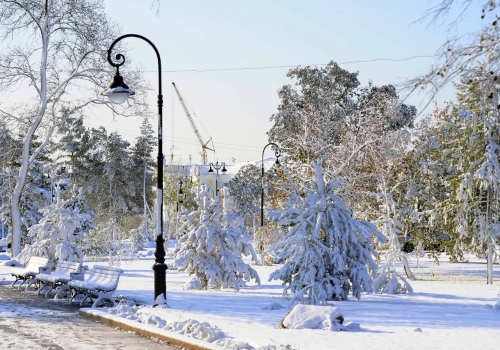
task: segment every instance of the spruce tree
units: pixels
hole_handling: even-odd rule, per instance
[[[188,214],[187,209],[180,218],[182,225],[180,230],[186,232],[179,240],[179,247],[175,257],[175,265],[182,271],[186,272],[194,278],[187,284],[185,288],[204,289],[210,289],[233,288],[237,290],[247,282],[254,278],[260,284],[258,273],[241,259],[241,254],[250,254],[255,259],[255,253],[249,242],[249,237],[241,231],[242,218],[229,210],[227,201],[222,212],[219,197],[211,198],[211,189],[206,185],[201,185],[195,199],[199,209]]]
[[[442,214],[447,221],[453,223],[453,233],[456,239],[455,250],[472,253],[487,259],[487,283],[493,283],[492,273],[496,242],[500,236],[500,101],[498,77],[496,73],[496,62],[488,62],[478,63],[462,76],[462,83],[458,87],[458,103],[451,111],[447,119],[438,124],[440,131],[447,134],[448,138],[443,138],[441,146],[448,162],[448,166],[454,169],[454,175],[447,178],[446,183],[451,190],[451,196],[443,205]]]
[[[35,255],[48,257],[51,262],[56,263],[59,261],[68,261],[83,262],[83,253],[81,247],[81,242],[84,236],[89,230],[93,228],[92,212],[87,211],[86,201],[82,190],[74,185],[69,192],[69,198],[64,199],[61,192],[63,184],[69,185],[69,181],[62,179],[55,188],[55,202],[42,209],[43,216],[39,223],[32,226],[29,230],[29,235],[32,239],[31,253]]]
[[[350,291],[358,300],[363,292],[372,292],[371,272],[378,268],[372,257],[377,255],[372,246],[372,234],[382,243],[386,239],[371,223],[354,219],[351,212],[335,193],[341,181],[325,181],[322,172],[322,162],[320,158],[314,165],[316,180],[311,182],[311,187],[305,191],[304,198],[294,195],[284,206],[283,210],[268,212],[268,215],[280,225],[288,227],[288,232],[284,239],[269,249],[284,265],[270,275],[270,280],[281,280],[285,286],[284,295],[291,296],[291,303],[302,303],[322,305],[331,300],[347,300]]]
[[[381,211],[385,213],[378,222],[381,232],[385,234],[388,239],[388,243],[383,255],[383,261],[380,265],[373,283],[373,288],[374,292],[391,294],[404,293],[413,293],[412,287],[402,275],[396,271],[396,262],[401,261],[407,275],[411,279],[416,279],[410,270],[406,253],[402,251],[399,240],[402,224],[397,218],[398,214],[397,204],[394,200],[391,195],[387,193],[385,186],[381,186],[381,192],[383,194],[379,196]]]

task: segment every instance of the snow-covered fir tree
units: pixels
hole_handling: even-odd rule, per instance
[[[227,196],[224,200],[224,208],[222,212],[219,197],[211,198],[211,189],[206,185],[201,185],[195,199],[199,209],[188,214],[186,209],[180,219],[182,223],[181,232],[186,232],[179,240],[179,247],[175,257],[175,265],[182,271],[186,272],[194,278],[187,284],[185,288],[202,289],[210,289],[233,288],[237,290],[253,278],[260,285],[260,280],[256,271],[242,260],[241,254],[250,254],[255,260],[255,253],[250,243],[250,238],[241,231],[242,217],[229,210],[228,191],[220,189]]]
[[[388,237],[388,244],[383,256],[383,263],[379,264],[379,268],[373,281],[373,291],[377,293],[397,294],[400,293],[411,293],[414,291],[403,275],[396,271],[396,262],[401,261],[405,270],[406,274],[411,279],[416,279],[410,270],[406,253],[402,251],[399,239],[402,225],[397,216],[396,203],[390,194],[385,190],[385,186],[382,186],[382,195],[379,197],[381,201],[381,210],[385,212],[379,223],[380,230]]]
[[[247,234],[245,232],[244,218],[234,211],[234,203],[232,202],[232,198],[230,190],[228,187],[224,187],[219,190],[222,200],[222,211],[221,226],[227,233],[227,237],[232,237],[235,241],[235,245],[240,254],[240,255],[251,256],[252,261],[258,261],[257,256],[252,243],[252,238]]]
[[[82,189],[75,186],[70,190],[71,196],[67,199],[62,198],[61,193],[61,186],[55,186],[55,202],[42,209],[43,218],[29,229],[29,236],[32,237],[31,253],[34,255],[47,257],[51,262],[55,263],[60,260],[66,261],[83,262],[83,252],[79,245],[82,240],[85,233],[93,227],[92,213],[86,211],[85,199]]]
[[[458,87],[458,102],[446,120],[444,120],[437,126],[450,137],[443,139],[441,145],[449,167],[455,169],[454,174],[445,180],[451,191],[451,196],[442,206],[442,213],[446,220],[453,223],[453,234],[456,238],[455,250],[468,252],[487,259],[487,283],[494,283],[492,274],[496,243],[500,235],[500,101],[498,77],[498,62],[493,59],[477,64],[465,72]]]
[[[372,235],[383,243],[386,239],[372,223],[353,219],[351,212],[334,192],[342,181],[325,181],[322,172],[322,160],[318,159],[314,164],[316,179],[311,182],[311,188],[307,189],[304,198],[295,194],[284,206],[284,210],[267,212],[272,220],[277,220],[279,225],[288,226],[289,231],[283,240],[270,248],[271,253],[285,264],[270,275],[270,279],[281,280],[285,286],[284,295],[288,296],[292,292],[291,303],[325,304],[330,300],[346,300],[351,290],[353,296],[359,299],[362,292],[372,292],[372,281],[370,273],[378,268],[373,258],[377,254],[372,247]]]
[[[425,251],[424,247],[423,242],[422,240],[419,240],[415,246],[413,252],[410,254],[415,257],[417,262],[417,269],[419,268],[420,258],[424,257],[425,255]]]

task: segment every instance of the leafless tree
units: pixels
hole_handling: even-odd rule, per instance
[[[449,36],[445,43],[439,48],[435,55],[436,60],[426,73],[404,82],[401,87],[408,95],[420,90],[425,91],[425,106],[423,110],[434,100],[438,92],[449,83],[454,81],[468,69],[473,63],[486,59],[499,62],[500,54],[500,24],[498,20],[500,13],[500,2],[488,0],[441,0],[438,4],[427,10],[418,22],[426,22],[430,25],[444,24],[440,21],[449,21],[447,29]],[[483,21],[484,25],[479,31],[462,34],[454,34],[457,27],[463,20],[466,14],[469,14],[476,9],[473,4],[482,1],[481,12],[472,14],[477,17],[478,21]],[[458,14],[450,19],[450,15],[458,9]]]
[[[12,254],[17,255],[21,250],[21,219],[19,206],[26,180],[29,167],[48,143],[57,128],[73,115],[82,114],[91,104],[106,105],[118,114],[132,114],[143,113],[145,104],[139,100],[131,103],[134,108],[128,109],[120,109],[106,101],[100,95],[109,81],[112,68],[106,61],[106,52],[112,40],[117,37],[118,29],[110,23],[103,13],[103,2],[99,0],[0,0],[0,34],[4,45],[9,47],[0,56],[0,91],[5,92],[19,90],[25,94],[26,98],[22,103],[16,105],[3,103],[0,107],[0,117],[8,121],[9,128],[16,128],[23,141],[23,145],[19,168],[15,177],[15,187],[10,198],[12,238]],[[144,88],[139,72],[128,73],[127,79],[134,82],[134,87],[138,90]],[[35,136],[41,142],[38,147],[32,148],[32,141]]]

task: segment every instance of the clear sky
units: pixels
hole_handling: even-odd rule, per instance
[[[107,14],[122,27],[122,34],[133,33],[143,35],[152,41],[159,50],[162,59],[164,107],[164,153],[170,158],[172,145],[175,162],[188,163],[190,155],[193,163],[200,163],[200,146],[171,86],[174,81],[188,104],[204,140],[212,137],[216,153],[208,152],[208,162],[219,160],[229,163],[261,159],[262,150],[268,141],[266,133],[272,126],[268,119],[276,110],[279,103],[277,91],[284,85],[292,82],[285,76],[289,68],[299,65],[327,64],[332,59],[349,71],[358,71],[361,82],[365,84],[371,79],[375,85],[399,83],[406,79],[425,72],[432,63],[434,58],[419,57],[401,61],[409,57],[433,55],[446,38],[445,25],[428,28],[425,24],[415,23],[435,1],[393,0],[362,1],[276,0],[258,0],[246,1],[228,0],[206,1],[201,0],[171,1],[161,0],[158,15],[155,0],[105,0]],[[129,50],[127,60],[142,65],[152,86],[150,94],[151,108],[156,111],[157,77],[156,56],[151,48],[139,39],[126,39]],[[138,134],[139,120],[128,119],[111,122],[109,115],[90,114],[89,125],[103,125],[110,131],[118,130],[124,137],[133,140]],[[463,24],[470,28],[480,24],[480,13],[470,11],[471,17]],[[407,102],[419,106],[423,96],[411,96]],[[440,98],[451,98],[450,93]],[[157,121],[152,121],[155,130]],[[282,68],[263,68],[286,66]]]

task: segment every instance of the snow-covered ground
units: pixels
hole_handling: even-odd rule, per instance
[[[151,269],[154,259],[147,249],[138,260],[122,263],[121,267],[124,271],[115,295],[145,304],[139,308],[124,304],[108,311],[116,315],[138,320],[163,328],[165,333],[173,331],[212,340],[214,344],[223,344],[234,349],[293,349],[309,350],[338,348],[343,349],[472,349],[498,349],[500,345],[500,266],[494,265],[494,285],[486,285],[486,262],[470,258],[468,263],[449,263],[444,255],[439,266],[429,259],[421,258],[418,270],[415,259],[409,261],[418,280],[410,282],[415,293],[403,295],[385,295],[363,294],[361,299],[332,303],[342,311],[345,325],[350,322],[360,324],[359,330],[352,326],[343,331],[336,332],[320,329],[277,329],[278,325],[289,310],[281,297],[282,289],[279,282],[267,282],[268,276],[277,266],[253,266],[258,272],[263,283],[259,286],[251,284],[237,292],[231,290],[209,291],[183,290],[183,285],[190,279],[186,274],[173,270],[167,270],[167,301],[169,308],[153,307],[153,274]],[[7,268],[0,260],[0,279],[12,280]],[[6,254],[0,254],[0,259],[7,259]],[[273,309],[277,305],[286,306],[281,309]],[[95,262],[85,262],[91,267]],[[0,303],[0,316],[3,311]]]

